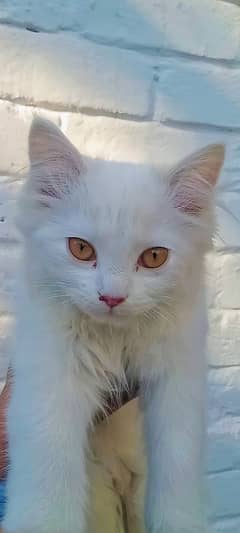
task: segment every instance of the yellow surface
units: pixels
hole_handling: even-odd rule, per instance
[[[90,478],[91,490],[90,507],[91,511],[88,522],[87,533],[143,533],[142,509],[144,485],[144,473],[145,469],[143,452],[140,445],[142,441],[141,434],[141,422],[137,401],[133,400],[127,404],[98,426],[92,437],[92,444],[93,454],[90,461]]]

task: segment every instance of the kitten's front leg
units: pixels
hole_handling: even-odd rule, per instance
[[[73,381],[71,389],[62,385],[52,384],[52,390],[42,396],[34,394],[28,396],[29,408],[23,415],[21,404],[18,410],[16,403],[17,397],[14,391],[10,409],[10,417],[14,416],[16,422],[10,421],[10,451],[11,463],[8,484],[8,503],[6,517],[4,523],[4,531],[12,533],[80,533],[84,532],[86,503],[86,491],[85,450],[88,421],[85,414],[89,412],[89,402],[74,389],[75,385]],[[77,405],[80,411],[76,414]]]
[[[145,425],[149,470],[146,495],[145,514],[147,533],[202,533],[206,531],[202,502],[203,496],[202,492],[203,460],[202,454],[204,419],[204,382],[203,375],[204,371],[197,363],[195,367],[190,364],[176,370],[172,374],[160,377],[150,384],[144,398],[145,416]]]
[[[94,390],[90,391],[90,386],[83,369],[79,370],[61,334],[52,333],[45,323],[42,329],[40,320],[31,323],[28,316],[29,327],[26,335],[19,336],[14,366],[15,376],[13,384],[8,416],[10,468],[8,479],[7,511],[4,523],[4,532],[15,533],[83,533],[85,525],[85,517],[87,484],[85,462],[85,451],[87,444],[87,429],[94,410]]]

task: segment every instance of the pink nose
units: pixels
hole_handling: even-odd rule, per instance
[[[99,300],[104,302],[111,308],[117,306],[125,301],[126,297],[114,297],[106,295],[100,295],[99,298]]]

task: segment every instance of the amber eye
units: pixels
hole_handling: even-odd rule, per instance
[[[141,254],[138,260],[138,265],[142,266],[145,268],[157,268],[163,265],[166,261],[168,257],[168,249],[163,247],[154,247],[146,250]]]
[[[91,244],[84,240],[79,238],[78,238],[73,237],[68,239],[68,242],[70,251],[75,258],[82,261],[94,261],[96,258],[96,254],[94,249]]]

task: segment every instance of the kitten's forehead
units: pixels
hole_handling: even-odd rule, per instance
[[[133,212],[140,209],[145,210],[149,210],[149,204],[154,210],[154,204],[157,204],[165,189],[164,182],[154,168],[149,165],[139,165],[131,163],[108,161],[96,161],[92,160],[88,166],[87,173],[84,180],[88,193],[89,201],[97,201],[98,205],[101,202],[102,207],[108,207],[108,209],[129,209]]]

